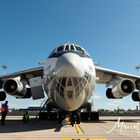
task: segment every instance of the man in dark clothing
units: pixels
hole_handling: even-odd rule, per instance
[[[70,116],[70,120],[72,127],[74,126],[75,122],[75,116],[74,112],[71,112]]]
[[[5,125],[5,119],[8,112],[8,101],[4,101],[6,102],[3,104],[2,103],[1,112],[1,125]]]

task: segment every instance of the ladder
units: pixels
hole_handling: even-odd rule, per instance
[[[41,107],[39,111],[34,119],[38,119],[37,118],[42,111],[49,100],[49,99],[48,97],[46,101],[46,97],[42,102],[40,106]]]

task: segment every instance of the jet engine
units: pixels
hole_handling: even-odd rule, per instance
[[[124,79],[120,80],[116,82],[115,83],[113,87],[114,88],[108,88],[106,92],[106,96],[111,99],[123,98],[123,97],[128,95],[132,93],[133,93],[133,92],[135,89],[135,84],[132,80],[128,79]]]
[[[140,101],[140,92],[134,92],[132,95],[133,102],[134,101]]]
[[[139,79],[135,81],[137,91],[138,90],[140,90],[140,79]]]
[[[30,97],[25,94],[28,93],[29,95],[29,91],[28,88],[25,87],[25,85],[23,85],[23,83],[17,79],[10,79],[6,80],[3,84],[3,88],[6,93],[16,97],[19,98]]]
[[[0,101],[4,101],[6,98],[6,93],[4,91],[0,91]]]

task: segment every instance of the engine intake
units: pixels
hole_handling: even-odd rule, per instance
[[[8,93],[12,95],[16,93],[16,92],[20,93],[18,92],[22,92],[23,88],[23,84],[17,80],[15,79],[10,79],[6,81],[5,80],[3,87],[4,90]]]
[[[25,91],[24,85],[22,84],[23,83],[16,79],[8,79],[10,80],[6,80],[3,85],[3,88],[5,92],[11,95],[18,97],[24,97],[26,92]]]
[[[135,88],[135,86],[133,82],[134,81],[128,80],[124,80],[123,82],[122,80],[121,87],[121,88],[124,94],[128,94],[127,93],[129,94],[133,92]]]
[[[133,102],[134,101],[140,101],[140,92],[134,92],[132,95]]]

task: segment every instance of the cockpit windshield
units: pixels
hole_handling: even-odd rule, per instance
[[[64,44],[66,45],[62,45],[57,48],[54,50],[52,52],[49,56],[49,58],[58,57],[65,53],[71,52],[77,54],[82,57],[90,57],[86,50],[85,50],[81,47],[77,45],[73,44]]]
[[[88,82],[89,82],[91,78],[90,73],[89,75],[86,71],[84,77],[66,77],[56,78],[54,82],[54,86],[56,90],[62,97],[67,96],[68,96],[68,98],[78,97],[82,91],[86,86]]]

